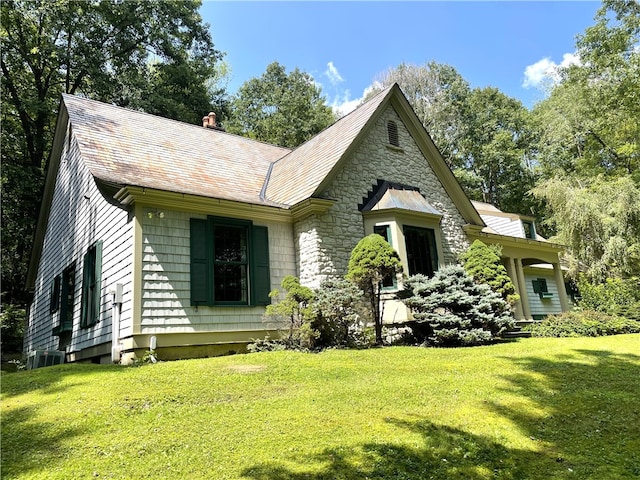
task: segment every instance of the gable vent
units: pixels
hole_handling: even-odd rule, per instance
[[[398,127],[397,126],[396,122],[390,119],[387,123],[388,141],[391,145],[399,147]]]

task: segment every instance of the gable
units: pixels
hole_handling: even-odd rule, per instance
[[[273,201],[293,205],[311,197],[321,197],[342,165],[359,147],[384,113],[389,107],[393,108],[400,122],[408,132],[451,199],[468,224],[483,226],[485,225],[435,145],[398,86],[395,84],[381,92],[369,101],[315,137],[286,156],[274,163],[266,190],[266,197]]]

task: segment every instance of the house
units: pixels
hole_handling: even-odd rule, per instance
[[[228,134],[217,127],[214,114],[203,119],[203,125],[191,125],[74,96],[63,94],[28,278],[28,287],[32,293],[25,342],[26,353],[41,349],[66,351],[66,361],[111,362],[154,348],[163,359],[205,356],[242,350],[250,340],[269,332],[262,318],[270,289],[277,288],[285,275],[297,275],[305,286],[316,287],[327,277],[345,274],[351,250],[362,237],[373,232],[383,234],[399,253],[407,274],[430,273],[451,262],[476,238],[502,245],[507,267],[520,291],[519,318],[532,318],[533,301],[550,302],[543,294],[556,294],[548,311],[566,309],[558,260],[561,247],[497,227],[506,214],[470,202],[397,85],[391,86],[295,150],[287,149]],[[400,321],[408,317],[403,305],[389,300],[385,321]],[[538,263],[551,264],[552,270],[536,270]],[[545,279],[529,289],[528,278]]]

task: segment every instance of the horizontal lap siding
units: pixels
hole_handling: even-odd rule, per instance
[[[111,341],[111,304],[110,291],[114,290],[116,282],[123,285],[124,299],[121,316],[124,325],[131,325],[132,235],[132,228],[127,211],[108,201],[99,190],[92,176],[82,161],[76,142],[67,138],[62,152],[36,279],[34,295],[29,314],[29,323],[25,340],[25,352],[39,348],[56,349],[60,346],[58,337],[52,335],[52,330],[59,322],[59,312],[50,313],[50,287],[55,276],[60,275],[68,266],[75,265],[75,280],[72,339],[67,351],[74,352]],[[97,241],[103,241],[102,274],[99,323],[89,328],[80,328],[83,258],[88,248]]]
[[[554,274],[547,271],[525,270],[525,282],[532,315],[546,315],[558,313],[562,311]],[[539,294],[533,292],[533,281],[539,278],[544,278],[546,281],[548,292],[552,294],[552,297],[543,299],[540,298]]]
[[[175,211],[164,210],[161,218],[155,210],[144,209],[143,219],[142,301],[141,334],[238,331],[261,330],[265,328],[262,319],[265,307],[191,307],[190,299],[190,218],[206,218]],[[266,225],[269,230],[271,288],[278,288],[284,275],[295,274],[295,264],[291,225],[285,224],[256,222],[255,225]]]

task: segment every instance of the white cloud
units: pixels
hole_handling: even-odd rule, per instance
[[[337,69],[331,61],[327,64],[327,70],[325,70],[325,74],[329,79],[332,85],[336,85],[344,81],[343,77],[340,74]]]
[[[331,105],[332,109],[337,113],[339,117],[343,117],[357,108],[362,102],[365,97],[374,89],[379,89],[383,87],[377,82],[365,88],[362,94],[359,98],[351,99],[351,93],[349,90],[345,90],[341,95],[335,98]]]
[[[546,57],[535,63],[526,67],[524,73],[524,80],[522,86],[525,88],[534,88],[543,89],[560,81],[560,70],[574,64],[580,65],[580,60],[578,55],[570,53],[564,53],[562,62],[558,64]]]

